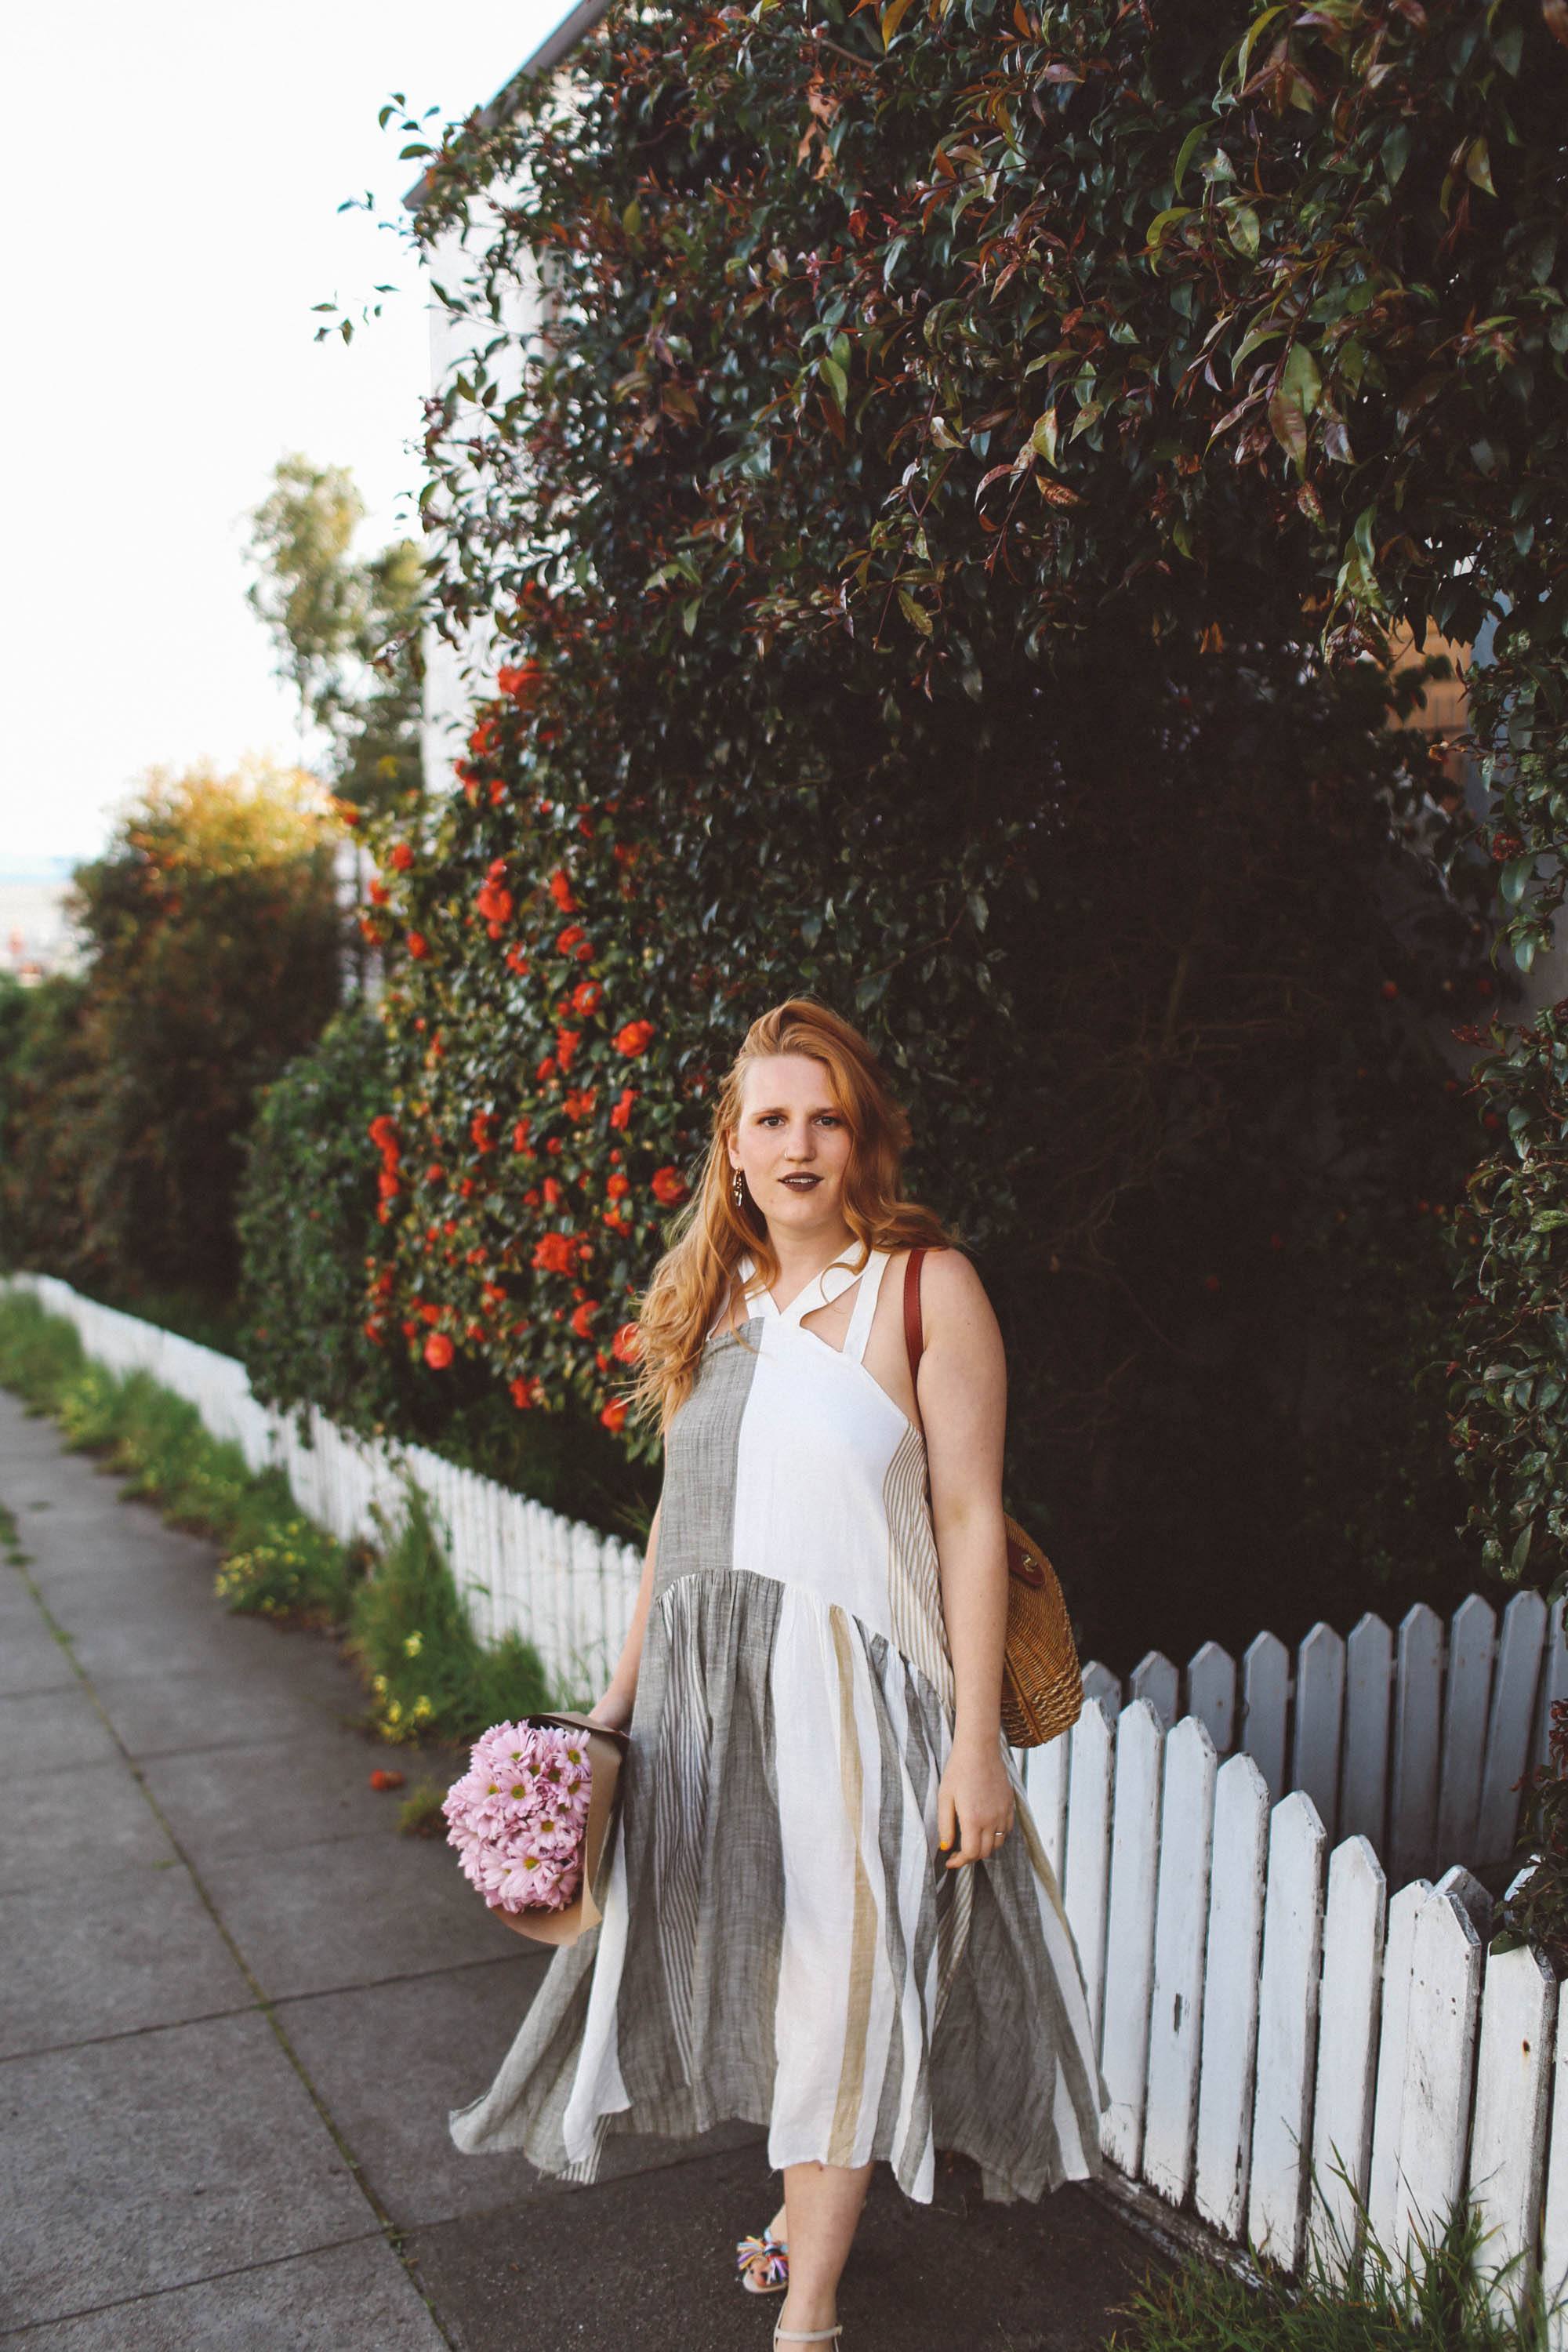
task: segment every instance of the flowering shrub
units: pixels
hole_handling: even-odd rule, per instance
[[[357,1426],[398,1425],[407,1419],[412,1382],[380,1342],[385,1324],[381,1300],[366,1281],[375,1241],[376,1183],[365,1130],[386,1097],[391,1073],[381,1026],[360,1007],[338,1013],[309,1053],[298,1057],[261,1096],[248,1140],[238,1206],[245,1319],[241,1348],[254,1390],[268,1403],[285,1408],[310,1403]]]

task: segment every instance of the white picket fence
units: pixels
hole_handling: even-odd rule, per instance
[[[1488,1954],[1492,1900],[1466,1869],[1409,1882],[1394,1894],[1367,1837],[1354,1832],[1334,1846],[1304,1788],[1274,1801],[1258,1761],[1239,1750],[1222,1765],[1205,1724],[1191,1714],[1165,1728],[1150,1699],[1135,1696],[1117,1715],[1095,1696],[1068,1737],[1027,1755],[1030,1803],[1058,1877],[1089,1990],[1109,2094],[1102,2144],[1112,2165],[1223,2234],[1297,2269],[1311,2235],[1331,2266],[1351,2238],[1352,2183],[1384,2245],[1403,2250],[1467,2193],[1480,2208],[1489,2232],[1482,2255],[1489,2268],[1519,2254],[1556,2294],[1568,2289],[1568,1991],[1529,1948]],[[1559,2324],[1552,2344],[1568,2348],[1568,2326]]]
[[[642,1568],[639,1550],[458,1467],[424,1448],[362,1439],[312,1411],[303,1438],[291,1417],[270,1411],[253,1398],[241,1363],[134,1317],[100,1306],[54,1277],[16,1274],[5,1286],[32,1292],[47,1310],[73,1322],[90,1358],[116,1372],[142,1370],[194,1405],[214,1435],[237,1444],[251,1469],[280,1468],[300,1509],[343,1541],[377,1538],[376,1507],[396,1517],[405,1479],[424,1494],[444,1536],[453,1573],[481,1637],[490,1641],[513,1629],[532,1641],[559,1695],[582,1699],[601,1688],[625,1639]]]
[[[1110,2094],[1102,2140],[1113,2166],[1227,2237],[1297,2268],[1311,2236],[1331,2255],[1349,2200],[1329,2166],[1340,2159],[1385,2243],[1395,2248],[1467,2194],[1489,2223],[1489,2262],[1521,2253],[1556,2294],[1568,2283],[1568,1994],[1531,1950],[1488,1954],[1491,1898],[1465,1867],[1407,1879],[1407,1864],[1457,1846],[1479,1866],[1508,1853],[1519,1802],[1503,1787],[1543,1751],[1550,1704],[1568,1692],[1560,1613],[1521,1593],[1501,1618],[1472,1596],[1445,1629],[1430,1609],[1412,1609],[1396,1633],[1367,1615],[1346,1641],[1318,1625],[1295,1654],[1263,1633],[1237,1664],[1210,1643],[1181,1672],[1154,1652],[1121,1684],[1091,1663],[1085,1711],[1068,1737],[1026,1754],[1028,1792],[1078,1944]],[[253,1468],[277,1463],[301,1508],[345,1539],[375,1534],[373,1507],[395,1508],[405,1476],[417,1482],[445,1528],[455,1573],[482,1633],[526,1633],[562,1688],[585,1694],[621,1645],[640,1570],[638,1553],[424,1452],[363,1442],[313,1414],[310,1442],[253,1399],[239,1364],[38,1276],[11,1278],[75,1325],[90,1357],[119,1371],[141,1368],[195,1404],[214,1433],[237,1442]]]
[[[1500,1616],[1478,1594],[1465,1599],[1447,1625],[1424,1602],[1410,1608],[1395,1631],[1374,1613],[1363,1614],[1347,1639],[1321,1622],[1310,1629],[1293,1655],[1272,1633],[1259,1633],[1237,1662],[1214,1642],[1205,1643],[1182,1672],[1160,1652],[1147,1653],[1124,1685],[1098,1662],[1085,1666],[1085,1688],[1116,1711],[1131,1698],[1144,1698],[1167,1729],[1184,1714],[1205,1723],[1219,1758],[1243,1750],[1257,1762],[1272,1800],[1299,1789],[1309,1794],[1331,1841],[1363,1834],[1386,1864],[1395,1886],[1458,1860],[1479,1871],[1506,1863],[1514,1849],[1521,1802],[1516,1785],[1530,1763],[1546,1759],[1552,1704],[1568,1696],[1568,1652],[1562,1639],[1562,1606],[1523,1591],[1512,1596]]]

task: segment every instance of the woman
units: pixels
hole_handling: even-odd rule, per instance
[[[1098,2170],[1101,2084],[1075,1947],[999,1725],[1007,1577],[1001,1487],[1006,1372],[997,1323],[975,1272],[931,1213],[898,1192],[909,1127],[859,1033],[815,1000],[795,997],[753,1023],[718,1097],[704,1175],[641,1304],[637,1407],[661,1417],[666,1474],[629,1633],[595,1717],[632,1736],[600,1927],[557,1954],[492,2087],[451,2121],[461,2148],[522,2148],[542,2169],[589,2181],[609,2132],[697,2133],[727,2117],[764,2124],[784,2203],[763,2236],[741,2243],[742,2284],[786,2293],[774,2343],[834,2343],[837,2290],[875,2161],[886,2160],[909,2197],[931,2200],[937,2147],[972,2156],[988,2197],[1029,2197]],[[910,1248],[935,1244],[918,1271],[924,1347],[911,1379],[901,1293]]]

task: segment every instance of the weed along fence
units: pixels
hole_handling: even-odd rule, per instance
[[[1520,2254],[1554,2294],[1568,2281],[1568,2009],[1547,1965],[1528,1948],[1489,1953],[1492,1899],[1474,1874],[1506,1862],[1518,1829],[1520,1774],[1544,1752],[1550,1705],[1568,1691],[1560,1612],[1521,1592],[1500,1615],[1472,1596],[1447,1624],[1418,1606],[1394,1630],[1370,1614],[1345,1638],[1320,1624],[1292,1654],[1266,1633],[1237,1661],[1208,1643],[1184,1669],[1152,1652],[1123,1685],[1100,1664],[1086,1668],[1087,1705],[1072,1733],[1026,1757],[1030,1801],[1079,1948],[1111,2103],[1102,2130],[1110,2162],[1222,2234],[1297,2268],[1313,2238],[1329,2257],[1349,2234],[1350,2181],[1391,2251],[1468,2194],[1492,2231],[1482,2256],[1491,2265]],[[301,1509],[345,1540],[376,1534],[375,1509],[395,1513],[405,1477],[424,1492],[447,1536],[454,1573],[484,1636],[514,1629],[534,1643],[557,1685],[579,1694],[594,1686],[620,1646],[641,1568],[637,1552],[419,1450],[366,1444],[313,1415],[308,1438],[255,1401],[238,1363],[34,1276],[11,1279],[76,1326],[88,1354],[114,1371],[143,1370],[192,1402],[214,1434],[237,1442],[253,1468],[278,1465]],[[1551,2341],[1568,2352],[1568,2324]]]

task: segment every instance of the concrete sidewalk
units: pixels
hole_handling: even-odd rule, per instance
[[[777,2304],[741,2296],[729,2249],[777,2202],[756,2131],[731,2126],[696,2144],[628,2143],[610,2179],[585,2192],[542,2180],[521,2158],[460,2157],[447,2137],[446,2113],[486,2086],[546,1963],[489,1917],[443,1843],[396,1835],[396,1799],[368,1789],[377,1761],[445,1781],[465,1759],[449,1753],[394,1757],[349,1727],[362,1695],[331,1641],[224,1614],[211,1596],[213,1548],[175,1533],[0,1393],[0,1499],[14,1516],[27,1564],[0,1569],[0,1754],[13,1801],[0,1826],[0,2343],[48,2352],[555,2352],[579,2347],[688,2352],[767,2346]],[[934,2209],[914,2208],[879,2174],[843,2289],[844,2352],[1097,2352],[1118,2322],[1114,2307],[1157,2256],[1117,2212],[1072,2188],[1036,2208],[984,2207],[966,2170],[944,2173]]]

